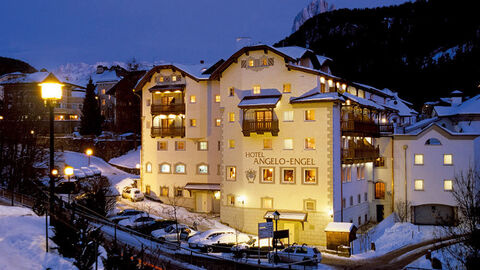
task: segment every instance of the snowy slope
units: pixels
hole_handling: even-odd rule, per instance
[[[126,153],[125,155],[118,157],[110,159],[109,163],[112,164],[127,168],[135,169],[136,168],[136,164],[140,164],[140,153],[141,149],[139,146],[136,151],[133,149]]]
[[[0,206],[0,268],[5,270],[34,269],[77,269],[72,263],[71,259],[64,258],[57,254],[45,252],[45,218],[37,216],[29,209],[20,207]],[[49,247],[53,247],[54,243],[50,240]],[[48,235],[54,235],[51,230]]]

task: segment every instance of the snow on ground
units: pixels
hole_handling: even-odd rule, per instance
[[[128,168],[135,169],[137,164],[140,164],[140,154],[141,148],[139,147],[138,146],[137,150],[132,149],[124,155],[123,155],[119,157],[113,158],[109,160],[109,163],[112,164],[123,167]]]
[[[22,269],[78,269],[72,264],[73,260],[68,258],[64,258],[56,253],[45,253],[45,217],[38,216],[28,208],[7,206],[0,206],[0,268],[6,270],[13,269],[17,270]],[[53,241],[49,240],[49,248],[54,246]],[[54,234],[50,229],[49,236]]]
[[[436,250],[431,252],[431,256],[432,260],[436,258],[441,262],[442,268],[443,269],[462,269],[464,268],[462,264],[454,258],[443,248],[443,249]],[[430,260],[426,259],[426,256],[424,256],[409,264],[407,267],[418,268],[431,269],[432,267],[432,263]],[[458,249],[461,248],[459,244],[455,244],[457,245],[451,246],[452,250]]]

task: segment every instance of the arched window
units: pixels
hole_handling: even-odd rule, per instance
[[[163,163],[159,165],[159,173],[171,173],[171,165],[167,163]]]
[[[152,171],[152,164],[149,162],[147,162],[145,167],[146,173],[151,173]]]
[[[201,164],[197,165],[197,174],[208,174],[208,165],[204,164]]]
[[[174,173],[179,174],[185,174],[186,172],[186,165],[182,163],[179,163],[175,165],[175,169]]]
[[[440,141],[438,139],[434,138],[432,138],[428,139],[425,143],[425,145],[442,145]]]
[[[382,182],[376,182],[375,185],[375,199],[384,199],[385,197],[385,184]]]
[[[162,119],[160,115],[158,115],[154,117],[153,120],[153,127],[161,127],[161,119]]]

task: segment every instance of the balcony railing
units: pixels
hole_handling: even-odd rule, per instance
[[[276,119],[274,120],[259,121],[255,120],[243,120],[242,131],[245,137],[246,136],[250,136],[250,133],[264,134],[266,132],[271,132],[273,136],[278,136],[279,129],[278,120]]]
[[[152,104],[151,107],[151,114],[185,114],[185,103],[181,103],[177,104]]]
[[[347,136],[351,136],[372,137],[379,137],[380,133],[379,125],[372,121],[352,120],[341,121],[341,127],[342,135]]]
[[[152,127],[151,130],[151,136],[154,137],[185,137],[185,127],[166,127],[168,128],[160,127]]]
[[[393,124],[381,124],[380,123],[379,128],[380,133],[393,133],[394,131],[394,129]]]
[[[356,146],[345,149],[342,149],[342,163],[346,163],[367,162],[372,162],[374,161],[380,156],[379,151],[379,147],[369,146],[363,145],[361,146]]]

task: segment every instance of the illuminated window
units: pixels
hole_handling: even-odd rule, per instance
[[[162,76],[159,77],[159,82],[164,82],[164,77]]]
[[[215,102],[219,103],[221,100],[221,99],[220,95],[215,95]]]
[[[375,199],[384,199],[385,197],[385,184],[382,182],[376,182],[375,185]],[[366,196],[365,197],[366,199]]]
[[[203,151],[209,150],[208,149],[208,142],[206,141],[202,141],[198,142],[198,150]]]
[[[293,148],[293,139],[284,139],[284,149],[287,150],[292,150]]]
[[[272,140],[272,139],[267,138],[263,140],[263,149],[268,150],[273,148],[272,143],[273,145]]]
[[[315,138],[310,137],[306,137],[308,138],[305,138],[305,149],[315,149]]]
[[[216,118],[215,121],[215,126],[220,127],[221,125],[221,119],[220,118]]]
[[[305,120],[308,121],[314,121],[315,119],[315,111],[313,110],[306,110],[305,113]]]
[[[190,103],[196,103],[196,96],[195,95],[191,95],[190,98]]]
[[[106,100],[104,99],[103,100],[102,98],[101,103],[104,107],[106,104]]]
[[[163,163],[159,165],[159,173],[171,173],[171,165],[167,163]]]
[[[172,77],[172,82],[173,82],[177,81],[177,77],[178,76],[174,75]]]
[[[175,144],[175,150],[178,151],[185,151],[186,149],[186,142],[184,141],[176,141]]]
[[[453,180],[444,180],[444,190],[447,191],[452,191],[453,189]]]
[[[261,182],[266,183],[273,183],[274,181],[274,169],[273,167],[270,167],[266,168],[262,168],[260,169],[261,173]]]
[[[294,112],[292,111],[284,111],[284,117],[283,121],[288,122],[294,121],[293,120]]]
[[[197,120],[195,119],[190,119],[190,126],[192,127],[196,127],[197,125]]]
[[[262,64],[263,66],[267,66],[268,64],[268,60],[269,59],[266,58],[262,59]]]
[[[235,91],[234,87],[230,87],[229,90],[229,96],[234,96],[235,95]]]
[[[345,176],[346,182],[351,182],[352,178],[351,176],[352,172],[351,168],[349,165],[347,168],[346,166],[346,171]]]
[[[175,187],[175,192],[174,190],[175,197],[183,197],[183,188],[177,187]]]
[[[227,195],[227,205],[234,206],[235,204],[235,196],[233,195]]]
[[[291,184],[295,183],[295,168],[281,168],[281,179],[282,183]]]
[[[249,67],[253,67],[254,65],[254,60],[253,59],[248,61],[248,65]]]
[[[228,140],[228,144],[230,149],[236,148],[235,147],[235,140]]]
[[[425,190],[424,189],[424,180],[420,179],[415,179],[414,184],[414,190],[421,191]]]
[[[316,184],[317,182],[317,169],[315,168],[303,168],[303,183],[306,184]]]
[[[446,165],[453,165],[453,155],[451,154],[444,154],[444,159],[443,164]]]
[[[316,202],[315,200],[307,199],[309,200],[304,200],[304,207],[305,211],[315,211],[316,209]]]
[[[226,169],[226,180],[231,181],[235,181],[236,179],[236,167],[234,166],[227,166]]]
[[[365,166],[363,165],[359,165],[361,166],[357,166],[357,180],[364,180],[365,178]]]
[[[101,92],[104,96],[106,93],[106,89],[102,89]]]
[[[261,90],[261,89],[260,85],[254,85],[253,88],[253,94],[260,94]]]
[[[160,195],[164,197],[168,197],[169,193],[169,187],[165,186],[163,187],[161,187],[160,190]]]
[[[149,161],[148,163],[147,161],[145,169],[147,173],[151,173],[152,171],[152,165]]]
[[[263,197],[265,198],[261,198],[261,202],[262,208],[268,209],[272,209],[273,207],[273,198],[267,197]]]
[[[423,165],[424,163],[424,155],[422,154],[415,154],[414,157],[414,164],[417,165]]]
[[[197,166],[197,173],[200,174],[208,174],[208,165],[204,164],[201,164]]]
[[[291,93],[291,84],[289,83],[285,83],[287,84],[283,84],[283,92],[286,93]]]
[[[182,163],[178,163],[180,164],[176,164],[175,167],[175,173],[180,174],[185,174],[186,172],[186,165]]]
[[[234,112],[230,112],[229,115],[229,122],[235,122],[235,113]]]
[[[157,150],[159,151],[163,151],[168,150],[168,145],[167,141],[158,141],[157,144]]]

